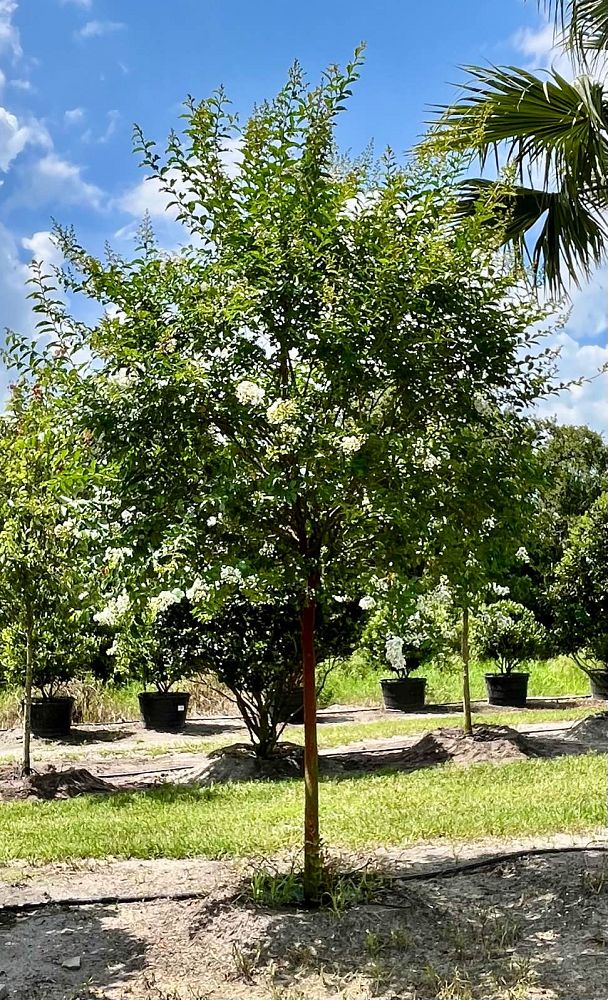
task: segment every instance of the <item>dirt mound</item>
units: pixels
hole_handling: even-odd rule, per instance
[[[34,773],[26,777],[22,776],[16,769],[5,771],[0,775],[0,799],[23,799],[28,798],[51,799],[65,799],[84,794],[99,793],[105,794],[118,791],[117,787],[105,781],[83,768],[74,768],[59,770],[50,767],[44,771]]]
[[[201,768],[196,769],[185,777],[184,783],[209,785],[214,783],[237,782],[246,782],[254,780],[279,780],[288,778],[299,777],[303,774],[303,763],[304,751],[302,746],[286,742],[278,745],[272,758],[265,760],[257,758],[250,744],[237,744],[221,748],[211,753],[208,762]]]
[[[608,710],[588,716],[571,728],[568,733],[568,739],[577,741],[591,748],[608,749]]]
[[[538,741],[519,733],[507,726],[494,726],[480,725],[474,727],[474,735],[468,738],[460,729],[443,728],[427,733],[411,746],[403,749],[391,749],[369,750],[332,755],[327,760],[332,774],[338,769],[344,771],[366,771],[384,769],[407,771],[416,770],[449,762],[465,766],[474,763],[518,760],[533,756],[544,756],[546,752]]]
[[[381,747],[377,749],[357,749],[322,753],[319,759],[320,773],[329,776],[351,773],[363,773],[384,770],[412,771],[450,762],[464,766],[474,763],[510,761],[540,756],[548,756],[552,754],[546,742],[521,734],[507,726],[475,726],[473,737],[466,737],[460,729],[438,729],[426,734],[409,747]],[[301,777],[303,773],[303,747],[289,743],[279,744],[273,758],[269,760],[257,759],[250,745],[238,744],[215,751],[204,766],[188,773],[183,780],[185,784],[199,784],[206,785],[229,782],[243,782]]]

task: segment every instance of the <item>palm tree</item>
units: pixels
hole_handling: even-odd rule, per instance
[[[531,257],[535,270],[541,270],[551,292],[563,292],[571,281],[579,285],[581,277],[589,277],[595,266],[607,258],[608,246],[608,91],[602,82],[591,75],[602,57],[608,60],[608,0],[547,0],[543,5],[555,19],[556,41],[571,52],[577,75],[571,81],[553,69],[540,76],[515,67],[466,67],[468,76],[461,101],[444,109],[432,132],[432,141],[446,143],[450,149],[468,150],[478,155],[483,169],[490,155],[505,147],[515,178],[508,186],[485,179],[469,179],[462,184],[462,212],[473,212],[481,197],[493,191],[507,240],[524,250],[527,236],[533,238]]]

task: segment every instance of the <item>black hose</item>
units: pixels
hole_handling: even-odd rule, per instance
[[[11,904],[3,904],[0,908],[0,918],[5,914],[17,914],[33,912],[52,906],[64,908],[74,908],[99,905],[110,905],[157,902],[167,901],[176,902],[202,899],[208,897],[208,892],[195,891],[166,894],[161,893],[157,894],[122,896],[109,895],[92,898],[77,897],[62,899],[54,899],[50,898],[42,900]]]
[[[470,874],[479,870],[532,857],[549,856],[572,853],[608,853],[608,846],[589,845],[551,848],[532,848],[492,855],[472,861],[446,867],[391,877],[391,881],[403,882],[428,881]],[[33,912],[50,907],[74,908],[99,905],[113,905],[158,902],[176,902],[197,900],[207,898],[210,893],[198,891],[180,893],[119,896],[112,895],[90,898],[47,899],[22,903],[0,905],[0,917],[4,914],[18,914]],[[403,907],[398,904],[374,902],[369,904],[399,908]]]

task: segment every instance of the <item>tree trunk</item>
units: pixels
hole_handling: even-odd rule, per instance
[[[318,905],[320,896],[321,862],[320,853],[317,725],[316,717],[315,636],[315,604],[314,591],[310,591],[302,611],[301,625],[303,672],[305,753],[304,760],[305,808],[304,881],[304,895],[306,902],[312,905]]]
[[[33,637],[33,623],[31,610],[29,606],[26,610],[26,621],[25,625],[26,637],[26,668],[24,698],[23,731],[23,753],[22,772],[24,776],[31,774],[31,756],[30,752],[31,736],[31,708],[34,658]]]
[[[466,736],[473,736],[473,730],[471,708],[469,670],[470,651],[469,648],[469,609],[464,607],[462,615],[462,631],[461,652],[463,668],[463,700],[464,732]]]

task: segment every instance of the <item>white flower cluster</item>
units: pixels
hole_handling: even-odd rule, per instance
[[[515,554],[517,559],[524,563],[530,563],[530,557],[525,547],[524,546],[520,546]]]
[[[397,636],[389,636],[386,641],[385,646],[385,652],[386,658],[393,670],[397,672],[405,670],[405,658],[403,654],[403,649],[404,643],[403,639]]]
[[[277,399],[268,408],[266,412],[266,416],[269,423],[275,425],[280,425],[291,419],[297,414],[298,406],[297,401],[293,399]]]
[[[116,625],[128,610],[130,606],[130,601],[128,596],[125,592],[112,599],[108,603],[105,608],[98,612],[93,616],[94,620],[100,624],[108,626],[112,626]]]
[[[220,570],[220,582],[224,584],[233,584],[237,585],[241,583],[243,578],[241,572],[237,567],[225,566]]]
[[[157,595],[150,599],[149,605],[154,619],[160,613],[172,605],[180,602],[185,595],[183,590],[179,588],[175,588],[172,590],[166,590],[162,591]]]
[[[510,591],[509,587],[499,585],[495,582],[492,582],[489,587],[492,593],[493,593],[497,596],[502,597],[509,595]]]
[[[259,405],[263,403],[265,398],[265,393],[263,389],[252,381],[244,380],[238,384],[235,391],[238,401],[244,405]]]
[[[361,598],[359,602],[359,606],[362,610],[367,611],[371,610],[376,607],[377,602],[374,597],[368,595]]]
[[[77,537],[81,534],[77,527],[75,519],[70,518],[66,518],[66,520],[56,525],[54,529],[54,533],[56,537],[60,538]]]
[[[133,555],[133,550],[128,547],[117,547],[115,548],[107,548],[104,555],[104,559],[110,568],[116,568],[122,565],[129,558]]]
[[[186,592],[186,597],[192,604],[203,603],[207,597],[210,591],[209,585],[199,578],[196,578]]]
[[[476,411],[482,416],[487,416],[491,413],[492,409],[490,401],[478,391],[473,398],[473,405]]]
[[[341,450],[345,455],[349,456],[359,451],[363,445],[365,439],[356,435],[350,435],[342,438],[339,442],[339,446]]]
[[[442,463],[442,461],[449,459],[450,455],[445,447],[440,447],[434,452],[430,450],[428,442],[423,438],[417,438],[414,445],[414,460],[426,471],[432,471]]]
[[[224,566],[220,572],[220,578],[214,583],[209,583],[198,577],[193,582],[187,590],[185,595],[192,604],[204,604],[208,599],[210,594],[215,590],[225,585],[229,585],[240,586],[244,584],[248,586],[254,586],[256,581],[253,577],[244,578],[238,567]]]
[[[134,370],[122,367],[110,375],[108,380],[120,388],[128,388],[139,382],[139,376]]]

